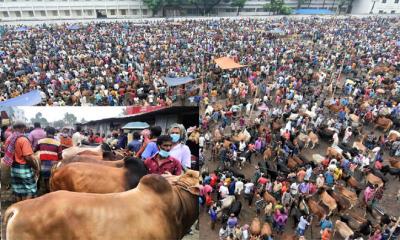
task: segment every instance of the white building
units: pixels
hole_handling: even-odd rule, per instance
[[[92,19],[97,18],[100,13],[110,18],[142,18],[151,17],[153,14],[141,0],[0,0],[0,19],[5,21],[59,19]],[[270,14],[265,11],[263,7],[270,0],[248,0],[245,6],[240,13],[241,16],[263,16]],[[377,0],[374,7],[373,13],[400,13],[400,7],[399,0]],[[313,9],[323,8],[336,11],[340,0],[312,0],[300,6],[303,8],[315,8]],[[212,16],[235,16],[237,9],[230,6],[229,2],[223,1],[220,5],[216,6],[209,15]],[[354,0],[352,13],[357,14],[368,14],[372,8],[373,0]],[[190,7],[182,6],[183,11],[173,10],[166,11],[167,15],[172,16],[187,16],[200,15],[197,9]],[[298,0],[285,0],[286,4],[293,8],[298,7]],[[161,16],[161,11],[155,16]],[[343,12],[346,10],[346,5]]]
[[[400,0],[354,0],[353,5],[353,9],[352,13],[355,14],[371,14],[369,13],[376,14],[400,14]]]

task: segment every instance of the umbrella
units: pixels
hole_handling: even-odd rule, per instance
[[[355,83],[353,80],[349,79],[347,79],[346,82],[348,84],[354,85]]]
[[[20,27],[16,28],[16,31],[19,32],[27,31],[28,29],[28,27],[23,26],[25,27]]]
[[[275,28],[273,29],[269,32],[277,34],[284,35],[285,33],[282,29],[278,28]]]
[[[122,129],[145,129],[150,127],[150,125],[148,123],[144,122],[132,122],[128,123],[124,126],[123,125]]]

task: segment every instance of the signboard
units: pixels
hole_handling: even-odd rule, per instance
[[[126,106],[126,111],[127,115],[129,115],[145,113],[151,112],[165,108],[167,108],[164,106],[128,106],[127,108]]]

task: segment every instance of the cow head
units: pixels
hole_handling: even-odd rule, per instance
[[[199,171],[189,170],[186,171],[186,172],[177,179],[176,184],[182,186],[184,190],[188,191],[189,192],[194,195],[199,195],[200,193],[199,175]]]

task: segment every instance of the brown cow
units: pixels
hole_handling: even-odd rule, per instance
[[[314,200],[312,199],[307,199],[307,204],[310,210],[313,214],[317,216],[319,222],[326,214],[325,209]]]
[[[328,207],[330,212],[328,214],[329,217],[337,208],[337,204],[334,198],[327,193],[325,189],[321,188],[318,190],[319,198],[320,196],[320,201],[326,206]]]
[[[336,192],[331,190],[327,190],[328,194],[336,201],[338,207],[338,211],[341,212],[352,208],[352,206],[349,199],[348,199],[344,196],[339,193]]]
[[[395,168],[400,169],[400,160],[393,158],[389,158],[389,162],[392,167]]]
[[[270,226],[267,222],[265,222],[262,227],[261,232],[261,236],[264,240],[267,236],[268,237],[272,235],[272,230]]]
[[[250,228],[250,232],[252,236],[259,236],[261,232],[261,223],[259,219],[260,218],[255,217],[252,221]]]
[[[327,156],[331,158],[335,158],[335,159],[339,160],[343,158],[342,154],[334,148],[332,147],[328,147],[326,153]]]
[[[269,203],[271,202],[274,206],[277,202],[277,200],[270,194],[266,191],[265,191],[263,196],[264,200],[268,203]]]
[[[67,159],[77,155],[89,155],[96,156],[102,159],[113,160],[119,160],[123,158],[123,156],[118,156],[114,153],[109,145],[105,143],[103,143],[103,144],[96,147],[78,147],[76,146],[65,149],[62,154],[63,159]]]
[[[366,180],[368,182],[374,185],[376,184],[380,187],[381,187],[385,184],[384,183],[381,178],[378,177],[371,173],[367,173]]]
[[[58,165],[57,163],[57,168],[61,167],[68,164],[75,162],[84,162],[88,163],[99,164],[112,167],[123,167],[125,159],[113,161],[109,161],[99,160],[100,159],[96,156],[88,155],[77,155],[70,158],[62,160]]]
[[[86,163],[79,163],[81,162],[67,164],[63,167],[55,169],[52,173],[50,180],[50,191],[65,190],[77,192],[98,193],[109,193],[122,192],[136,187],[142,177],[147,174],[147,169],[142,160],[135,158],[129,158],[125,160],[125,164],[123,168],[110,167],[98,164]]]
[[[334,238],[336,231],[339,232],[340,236],[345,239],[349,239],[349,237],[353,236],[354,233],[352,229],[345,223],[339,220],[338,219],[335,223],[335,229],[333,235],[333,239],[336,239]]]
[[[349,200],[351,205],[350,209],[354,207],[357,203],[358,202],[358,198],[356,193],[349,190],[344,187],[344,186],[337,184],[335,187],[341,195],[342,195]]]
[[[31,240],[54,239],[61,240],[76,239],[129,240],[134,238],[147,240],[156,239],[181,239],[188,231],[192,225],[198,218],[198,203],[199,187],[198,183],[199,171],[189,171],[170,183],[162,176],[153,174],[143,177],[137,188],[123,193],[101,194],[80,193],[64,191],[59,191],[47,194],[37,198],[17,203],[8,208],[5,214],[7,240]]]
[[[387,132],[393,125],[393,124],[392,120],[389,119],[385,117],[378,117],[375,121],[375,125],[374,129],[378,128],[378,127],[383,129],[384,132]]]
[[[318,135],[316,135],[313,131],[309,131],[308,137],[308,141],[306,143],[304,147],[306,148],[308,147],[310,142],[312,143],[312,145],[310,149],[314,149],[315,146],[319,144],[319,139]]]

